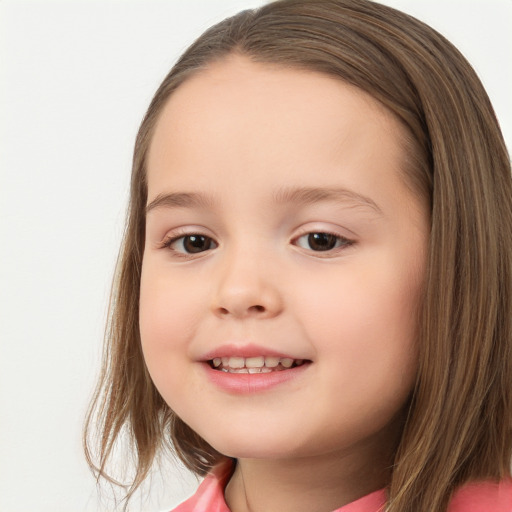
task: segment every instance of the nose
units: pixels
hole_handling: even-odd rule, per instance
[[[272,318],[280,314],[283,309],[283,298],[274,274],[266,261],[258,259],[256,255],[246,252],[223,262],[223,268],[219,269],[219,273],[216,290],[213,297],[212,308],[215,315],[222,318],[236,318],[240,319],[249,318]]]

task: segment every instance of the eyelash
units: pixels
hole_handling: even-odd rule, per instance
[[[319,253],[319,258],[322,253],[326,255],[322,257],[328,257],[333,255],[333,251],[336,255],[336,253],[354,245],[355,241],[333,232],[318,230],[320,231],[307,231],[294,238],[292,241],[293,244],[304,249],[315,253]],[[176,250],[171,246],[179,241],[191,237],[200,237],[205,239],[214,245],[213,249],[217,248],[218,246],[214,239],[199,232],[185,232],[168,237],[161,243],[161,247],[172,251],[174,256],[180,258],[192,258],[197,255],[210,251],[211,247],[203,251],[199,251],[196,253]],[[313,235],[326,235],[335,239],[336,246],[325,250],[316,251],[310,248],[305,248],[297,244],[300,239],[306,236],[310,237]]]
[[[218,245],[212,238],[199,232],[186,232],[182,233],[178,233],[165,239],[161,244],[161,248],[169,250],[173,252],[173,256],[180,258],[193,258],[197,254],[201,254],[208,251],[201,251],[197,253],[188,252],[184,251],[180,251],[173,248],[172,245],[181,240],[192,237],[201,237],[207,239],[217,247]]]
[[[332,256],[345,249],[354,245],[355,241],[347,238],[337,233],[326,231],[307,231],[294,238],[292,241],[296,245],[299,240],[304,237],[309,237],[313,235],[326,235],[335,239],[336,246],[325,250],[316,251],[312,249],[308,249],[303,247],[299,245],[298,246],[304,249],[318,254],[321,258],[324,253],[326,257]]]

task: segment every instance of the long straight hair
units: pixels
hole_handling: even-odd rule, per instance
[[[444,512],[454,489],[473,479],[499,479],[509,475],[512,446],[512,187],[510,161],[492,106],[477,76],[463,56],[446,39],[425,24],[394,9],[366,0],[279,0],[254,10],[244,11],[210,28],[184,53],[157,90],[139,130],[135,146],[127,224],[113,288],[101,378],[86,421],[84,441],[87,460],[98,476],[110,478],[105,468],[120,435],[128,431],[136,457],[136,474],[126,494],[130,497],[149,472],[156,454],[164,447],[172,448],[190,470],[202,475],[224,458],[176,416],[159,394],[148,375],[141,349],[138,318],[140,277],[145,236],[146,159],[155,124],[168,98],[181,84],[213,62],[236,53],[257,62],[319,72],[358,87],[386,106],[406,126],[408,157],[404,179],[430,206],[431,225],[429,254],[419,329],[419,370],[406,421],[393,463],[387,506],[388,512]],[[96,430],[98,451],[93,451],[91,441]]]

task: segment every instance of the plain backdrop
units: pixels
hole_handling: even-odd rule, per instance
[[[114,510],[106,491],[100,496],[81,452],[81,430],[84,412],[99,368],[101,344],[110,284],[123,226],[133,144],[138,125],[154,91],[180,53],[208,26],[239,10],[261,4],[263,0],[73,1],[37,1],[0,1],[0,456],[0,510],[4,512],[73,512]],[[474,65],[492,99],[510,149],[512,146],[512,0],[389,0],[384,3],[400,8],[431,24],[455,43]],[[198,482],[177,465],[166,472],[155,474],[151,495],[146,487],[133,502],[131,510],[167,511],[192,492]]]

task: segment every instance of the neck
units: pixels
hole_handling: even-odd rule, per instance
[[[238,459],[236,468],[225,492],[226,502],[232,512],[330,512],[383,487],[389,482],[390,470],[391,450],[376,446],[371,443],[353,449],[310,457],[286,459]]]

